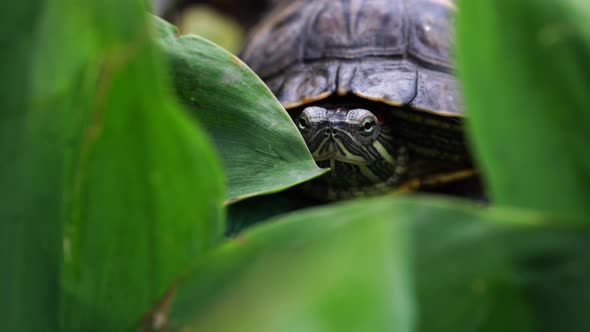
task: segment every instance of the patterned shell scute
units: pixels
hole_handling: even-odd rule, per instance
[[[400,15],[394,16],[388,14],[394,12],[404,12],[403,1],[373,0],[346,0],[344,1],[317,1],[317,11],[308,19],[305,44],[303,48],[303,58],[309,60],[327,58],[357,58],[365,56],[386,55],[402,55],[407,46],[404,37],[404,17]]]
[[[253,32],[242,56],[245,62],[261,76],[286,108],[295,107],[336,94],[343,95],[350,93],[366,98],[398,106],[408,105],[414,109],[446,115],[461,115],[462,111],[450,56],[453,38],[452,23],[455,7],[453,0],[296,0],[281,2]]]
[[[444,71],[450,71],[452,68],[450,61],[450,50],[453,46],[452,43],[453,39],[452,23],[455,5],[449,0],[420,0],[418,1],[407,1],[409,5],[410,31],[410,36],[409,51],[410,55],[424,62],[426,66],[434,66]]]
[[[341,95],[351,93],[368,99],[382,101],[397,106],[410,104],[416,95],[417,67],[409,61],[383,61],[379,58],[369,58],[361,62],[354,60],[331,60],[321,61],[289,67],[285,72],[266,81],[269,87],[286,108],[293,108],[313,101],[320,100],[335,93]]]

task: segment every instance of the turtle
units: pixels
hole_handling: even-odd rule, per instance
[[[474,169],[464,136],[464,113],[451,55],[454,41],[453,22],[456,6],[453,0],[296,0],[292,1],[275,1],[275,5],[251,31],[240,56],[263,80],[291,116],[319,167],[332,169],[329,173],[309,183],[305,190],[316,198],[335,200],[402,190],[414,190],[436,186],[475,175]]]

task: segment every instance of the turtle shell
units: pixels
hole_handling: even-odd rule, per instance
[[[399,107],[406,106],[413,109],[446,116],[462,116],[462,108],[458,99],[458,88],[449,54],[453,47],[453,17],[456,10],[453,0],[296,0],[291,1],[279,1],[277,5],[252,32],[246,47],[242,53],[242,58],[267,84],[286,109],[294,108],[335,95],[353,95]]]

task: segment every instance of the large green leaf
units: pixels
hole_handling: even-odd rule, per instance
[[[460,2],[458,29],[459,73],[461,77],[475,150],[485,174],[492,197],[498,203],[528,207],[561,215],[586,219],[590,212],[590,156],[587,144],[590,139],[590,3],[586,1],[485,0],[475,1],[465,0]]]
[[[156,49],[149,35],[150,25],[142,0],[86,2],[60,0],[31,4],[38,12],[30,9],[17,15],[28,28],[10,31],[21,40],[11,43],[11,51],[2,55],[3,67],[15,80],[2,88],[1,148],[5,158],[0,171],[2,182],[2,251],[9,256],[3,260],[2,298],[3,324],[9,331],[43,331],[52,330],[69,331],[110,331],[133,330],[142,314],[188,264],[219,241],[223,233],[223,178],[213,148],[204,135],[173,101]]]
[[[538,213],[493,208],[479,209],[463,205],[423,201],[397,202],[393,213],[399,218],[413,225],[415,267],[420,331],[586,331],[586,309],[590,303],[590,229],[586,228],[561,226],[563,220],[550,219]]]
[[[236,331],[550,331],[585,331],[586,309],[590,303],[590,231],[586,228],[564,228],[557,222],[535,213],[497,209],[484,210],[450,201],[402,199],[393,202],[390,197],[346,203],[298,213],[277,219],[244,233],[218,249],[190,274],[174,286],[152,314],[158,328],[164,323],[173,330]]]
[[[0,263],[1,267],[0,288],[0,317],[3,331],[58,331],[58,284],[59,258],[62,231],[59,216],[62,157],[55,149],[63,144],[60,136],[62,112],[47,101],[33,98],[44,93],[35,87],[33,79],[35,68],[31,64],[39,59],[35,43],[44,1],[23,1],[3,5],[0,11],[0,19],[6,28],[0,29],[0,77],[0,154],[2,158],[0,165]]]
[[[163,68],[149,34],[151,29],[147,15],[143,11],[142,1],[111,1],[68,6],[53,1],[47,11],[60,14],[47,17],[54,21],[45,32],[48,40],[59,40],[51,46],[63,50],[77,45],[68,44],[68,38],[48,29],[54,26],[58,28],[63,17],[85,14],[89,19],[69,28],[78,32],[86,30],[98,47],[91,57],[85,58],[77,82],[66,96],[80,96],[79,87],[90,87],[83,91],[82,109],[86,111],[86,121],[72,155],[71,178],[69,185],[63,273],[64,298],[62,302],[64,330],[132,330],[150,303],[162,294],[166,286],[192,261],[221,239],[223,232],[222,216],[223,184],[220,167],[206,138],[174,103],[163,78]],[[69,60],[55,57],[56,63]]]
[[[405,224],[391,222],[389,215],[382,213],[390,202],[386,200],[370,206],[379,209],[373,213],[367,213],[360,203],[295,215],[276,222],[271,222],[240,235],[219,249],[176,288],[173,303],[159,308],[161,312],[170,309],[167,324],[175,330],[218,331],[323,331],[412,331],[414,315],[408,248],[408,234]]]
[[[168,56],[178,95],[192,109],[195,116],[211,135],[223,160],[227,181],[226,199],[231,202],[248,197],[282,190],[320,175],[324,172],[317,167],[301,136],[286,112],[261,80],[238,58],[210,42],[197,36],[187,36],[176,38],[174,28],[162,20],[156,19],[155,25],[161,33],[161,45]]]

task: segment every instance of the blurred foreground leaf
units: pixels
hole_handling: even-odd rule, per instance
[[[413,246],[415,273],[418,298],[419,331],[548,331],[582,332],[587,330],[587,308],[590,302],[590,227],[563,226],[567,221],[548,218],[535,212],[494,208],[483,209],[441,201],[407,201],[394,204],[392,214],[412,225],[414,237]]]
[[[14,43],[14,50],[1,56],[4,64],[17,65],[19,75],[11,86],[3,86],[2,136],[1,147],[6,161],[0,170],[2,180],[2,242],[10,256],[3,260],[2,298],[11,302],[2,308],[8,318],[2,320],[8,331],[39,331],[58,330],[57,321],[61,323],[60,331],[113,331],[132,330],[138,323],[141,315],[163,292],[168,284],[191,262],[221,239],[223,232],[223,182],[220,166],[208,141],[174,102],[153,43],[143,1],[105,1],[88,3],[61,0],[35,4],[37,15],[31,10],[22,12],[32,19],[32,30],[18,37],[27,42]]]
[[[0,263],[1,267],[0,288],[0,318],[3,331],[58,331],[58,308],[59,270],[62,227],[60,217],[62,179],[64,139],[61,133],[64,128],[63,111],[46,100],[38,98],[46,92],[35,84],[35,68],[32,64],[40,59],[35,43],[43,10],[43,1],[23,1],[1,6],[0,19],[6,27],[19,27],[0,29],[0,102],[0,153],[2,157],[0,164]]]
[[[566,228],[537,214],[499,209],[482,210],[452,201],[407,199],[386,197],[343,204],[301,212],[270,221],[242,234],[217,250],[176,286],[159,312],[172,330],[235,331],[516,331],[585,331],[586,308],[590,303],[590,231],[585,228]]]
[[[196,36],[174,37],[174,27],[155,17],[155,25],[161,35],[161,45],[169,59],[178,95],[193,110],[193,114],[211,135],[222,157],[227,178],[227,188],[226,199],[230,202],[253,196],[279,191],[318,176],[325,172],[317,167],[301,136],[286,112],[261,80],[238,58],[208,41]]]
[[[163,67],[150,37],[151,27],[140,0],[123,2],[113,0],[90,5],[86,4],[74,5],[54,4],[48,12],[47,40],[64,41],[51,46],[58,50],[68,50],[70,39],[55,30],[62,18],[85,13],[91,19],[68,29],[94,37],[96,51],[81,60],[81,71],[71,86],[72,90],[65,96],[79,96],[84,109],[88,111],[85,124],[75,145],[73,156],[71,189],[65,234],[63,311],[65,330],[131,330],[138,322],[141,314],[164,290],[167,285],[196,258],[219,241],[223,233],[222,213],[223,183],[220,166],[208,141],[174,102],[166,83]],[[66,61],[70,57],[55,57],[54,62]],[[83,91],[77,90],[80,86],[89,88]]]
[[[523,206],[556,214],[586,220],[590,212],[590,157],[588,146],[590,139],[590,4],[586,1],[483,0],[479,1],[464,0],[460,2],[459,19],[459,66],[471,127],[471,134],[494,201],[501,204]]]
[[[406,224],[393,223],[385,213],[368,214],[354,205],[305,213],[276,222],[272,222],[240,235],[219,249],[177,288],[169,318],[170,325],[174,330],[225,331],[323,331],[412,331],[413,305]],[[380,201],[382,207],[389,202]]]

